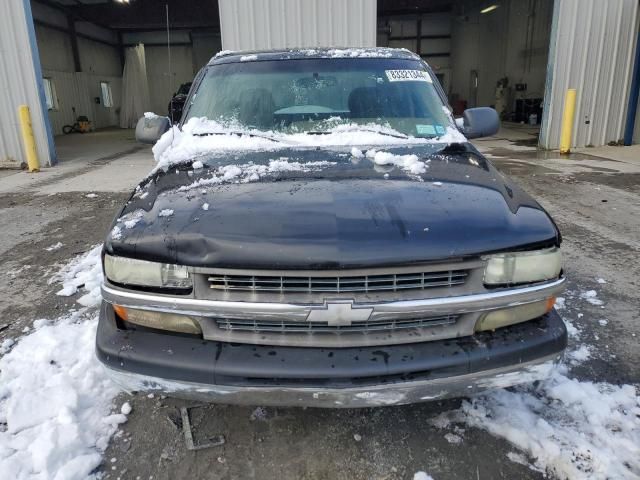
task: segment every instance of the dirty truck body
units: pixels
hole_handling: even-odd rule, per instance
[[[247,149],[211,148],[153,173],[138,186],[114,222],[102,251],[105,275],[96,354],[116,380],[130,390],[156,390],[175,396],[238,404],[334,407],[360,407],[428,401],[536,380],[560,359],[566,344],[566,328],[552,306],[564,283],[560,257],[561,235],[551,218],[535,200],[504,176],[465,139],[495,133],[498,118],[488,109],[467,110],[462,121],[454,122],[436,77],[423,61],[402,49],[261,52],[216,56],[195,80],[179,128],[192,131],[194,140],[246,139]],[[194,119],[218,120],[231,117],[227,132],[192,130]],[[224,180],[233,165],[260,173]],[[386,144],[366,144],[376,124]],[[265,148],[249,148],[256,140],[273,144]]]

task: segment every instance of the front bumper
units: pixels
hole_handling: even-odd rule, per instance
[[[130,391],[157,391],[174,396],[229,404],[328,407],[364,407],[411,403],[466,395],[486,389],[504,387],[543,378],[553,363],[559,361],[567,343],[566,327],[555,310],[538,319],[498,330],[455,339],[389,346],[338,348],[314,348],[270,346],[226,343],[145,331],[121,330],[117,328],[113,308],[103,301],[97,335],[97,355],[117,382]]]

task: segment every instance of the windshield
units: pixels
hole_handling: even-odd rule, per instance
[[[322,134],[341,124],[361,125],[363,129],[372,124],[388,127],[403,135],[426,138],[436,138],[445,134],[448,127],[453,127],[452,120],[441,99],[425,66],[418,60],[396,59],[316,59],[252,61],[209,66],[184,119],[205,117],[228,127],[244,127],[267,131]]]

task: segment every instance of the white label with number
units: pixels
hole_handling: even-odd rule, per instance
[[[432,83],[432,80],[428,72],[419,70],[386,70],[385,72],[389,81],[391,82],[404,81],[420,81]]]

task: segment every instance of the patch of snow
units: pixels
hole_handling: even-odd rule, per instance
[[[145,112],[144,114],[144,118],[148,119],[152,119],[159,118],[159,115],[158,115],[153,112]]]
[[[421,174],[426,172],[427,166],[425,162],[419,160],[418,156],[414,154],[402,155],[396,155],[388,152],[378,151],[371,149],[366,152],[366,157],[372,160],[376,165],[392,165],[397,166],[410,173],[416,175]]]
[[[555,302],[555,306],[556,310],[563,310],[565,307],[565,298],[563,297],[557,297]]]
[[[598,321],[599,325],[604,326],[608,325],[608,321],[605,319],[601,319],[599,320]]]
[[[192,164],[193,169],[202,169],[204,165],[203,166],[203,162],[198,160],[199,161],[194,161]]]
[[[168,217],[173,215],[174,214],[174,210],[172,209],[162,209],[158,214],[159,217]]]
[[[566,355],[570,360],[572,364],[576,364],[581,363],[587,360],[591,357],[591,348],[587,345],[581,345],[578,349],[568,352]]]
[[[432,477],[425,472],[423,471],[419,471],[415,473],[413,477],[413,480],[434,480],[433,477]]]
[[[110,233],[111,238],[114,240],[120,240],[122,237],[122,228],[117,225],[115,225],[112,229]]]
[[[321,161],[315,162],[293,162],[283,159],[271,160],[268,165],[258,165],[251,163],[236,165],[225,165],[212,170],[209,177],[202,178],[191,184],[180,187],[177,191],[185,191],[206,186],[232,182],[236,182],[245,183],[257,181],[263,176],[280,172],[291,172],[295,171],[306,172],[316,171],[336,163],[332,162]]]
[[[582,292],[579,297],[585,300],[591,304],[596,306],[600,306],[604,304],[605,303],[601,300],[597,298],[597,292],[594,290],[588,290],[590,291]]]
[[[0,355],[3,355],[10,351],[11,347],[15,344],[15,340],[11,338],[7,338],[0,343]]]
[[[125,229],[131,229],[135,227],[140,221],[144,216],[146,212],[142,209],[138,209],[129,213],[118,219],[118,222],[123,222]]]
[[[607,282],[606,280],[602,278],[598,278],[597,281],[597,283],[602,284],[606,284]]]
[[[205,203],[202,205],[202,209],[206,211],[209,209],[209,203]]]
[[[125,402],[121,407],[121,413],[124,415],[128,415],[131,413],[132,409],[132,408],[129,402]]]
[[[569,337],[573,338],[577,338],[579,337],[581,332],[578,328],[574,326],[572,322],[565,318],[563,318],[567,331]]]
[[[240,61],[243,62],[250,61],[254,61],[258,59],[258,56],[256,55],[245,55],[240,57]]]
[[[432,182],[432,185],[437,186],[442,186],[443,184],[443,183],[439,181],[436,181]]]
[[[90,193],[84,196],[87,198],[94,198],[98,197],[98,195],[94,193]]]
[[[224,56],[229,55],[234,53],[234,51],[230,50],[222,50],[217,53],[216,53],[212,59],[218,58]]]
[[[506,439],[534,459],[534,467],[562,478],[587,478],[591,479],[636,478],[640,473],[640,398],[635,386],[581,381],[569,377],[566,367],[560,366],[553,369],[549,378],[537,384],[518,386],[512,389],[491,391],[463,402],[461,409],[450,413],[450,420],[485,430],[494,435]]]
[[[453,433],[446,433],[444,437],[447,441],[448,443],[453,444],[459,444],[463,442],[463,438],[460,436]]]
[[[351,156],[355,158],[362,158],[364,157],[364,153],[359,149],[357,147],[353,147],[351,150]]]
[[[102,245],[97,245],[88,252],[74,259],[50,279],[49,283],[58,282],[62,283],[63,288],[55,294],[67,297],[75,294],[81,289],[87,291],[76,301],[83,306],[95,306],[99,304],[101,300],[101,294],[100,289],[103,277],[101,259]]]
[[[94,350],[97,315],[83,315],[83,310],[57,320],[54,324],[41,326],[31,334],[21,338],[11,352],[0,358],[0,422],[6,423],[6,430],[0,430],[0,470],[4,479],[86,479],[100,465],[102,456],[110,438],[124,419],[110,415],[113,400],[119,390],[108,378],[95,356]]]
[[[393,56],[393,50],[379,49],[353,48],[348,48],[346,49],[331,49],[327,51],[327,55],[332,58],[388,58]]]
[[[59,242],[56,243],[44,249],[47,251],[54,251],[60,249],[63,245],[63,243]]]

